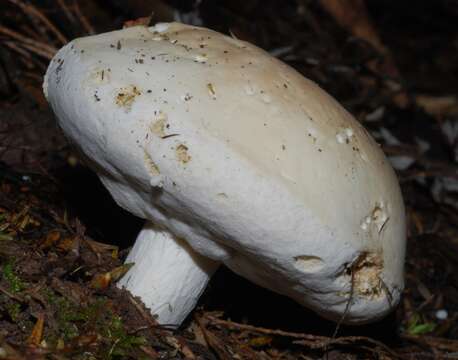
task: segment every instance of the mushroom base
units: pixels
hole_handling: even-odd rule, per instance
[[[140,297],[145,304],[157,318],[159,323],[170,325],[179,325],[195,306],[212,275],[221,264],[194,252],[185,241],[176,237],[168,231],[157,227],[148,221],[137,238],[133,248],[126,259],[126,263],[136,263],[118,283],[118,287],[124,287],[134,295]]]

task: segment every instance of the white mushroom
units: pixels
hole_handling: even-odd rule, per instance
[[[363,323],[375,320],[387,314],[398,302],[403,286],[403,267],[405,248],[405,222],[403,202],[396,176],[379,147],[357,121],[323,90],[288,66],[257,47],[204,28],[172,23],[146,27],[140,26],[74,40],[59,51],[51,63],[45,77],[44,90],[64,132],[86,158],[119,205],[147,221],[127,261],[136,263],[120,283],[145,302],[163,323],[179,324],[194,306],[214,270],[222,263],[254,283],[289,297],[330,319],[339,320],[344,314],[346,323]]]

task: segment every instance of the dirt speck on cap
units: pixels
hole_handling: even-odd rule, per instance
[[[186,145],[182,144],[181,144],[177,146],[176,150],[176,154],[177,158],[180,162],[184,164],[188,163],[191,159],[191,157],[188,153],[188,148]]]
[[[372,299],[382,296],[383,290],[383,285],[381,275],[383,268],[383,259],[379,254],[373,253],[362,253],[358,258],[353,266],[354,276],[354,284],[355,292],[360,296]]]
[[[129,85],[120,89],[116,92],[115,101],[116,105],[129,111],[137,97],[141,95],[141,91],[140,90],[137,86],[133,85]]]
[[[160,112],[158,116],[156,117],[154,122],[151,124],[150,129],[152,133],[160,137],[164,137],[166,135],[165,132],[166,125],[167,119],[167,114]]]
[[[159,168],[148,153],[147,152],[145,149],[144,154],[144,160],[145,166],[148,171],[151,175],[156,176],[160,175],[160,171]]]

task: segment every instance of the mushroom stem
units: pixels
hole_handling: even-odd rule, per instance
[[[124,287],[134,295],[140,297],[153,314],[158,316],[158,323],[172,325],[179,325],[194,307],[205,288],[209,280],[220,264],[195,252],[184,240],[178,238],[167,230],[158,228],[150,222],[146,222],[125,262],[128,263],[136,263],[118,283],[118,287]]]

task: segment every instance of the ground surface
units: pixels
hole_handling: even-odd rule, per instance
[[[451,0],[417,1],[413,8],[410,2],[362,0],[230,1],[171,2],[147,1],[44,0],[40,1],[0,0],[0,205],[0,358],[15,359],[307,359],[404,358],[409,359],[458,358],[458,108],[457,95],[458,73],[458,2]],[[395,313],[378,323],[357,328],[339,327],[323,320],[286,299],[259,288],[223,269],[217,273],[195,311],[179,330],[159,326],[138,299],[114,287],[112,283],[126,271],[122,261],[142,223],[115,206],[94,175],[80,163],[57,128],[41,92],[42,76],[54,51],[72,37],[120,28],[125,21],[152,14],[152,22],[175,20],[203,25],[255,43],[287,62],[331,93],[369,129],[393,162],[400,180],[407,208],[408,222],[408,252],[406,264],[406,287],[402,301]]]

